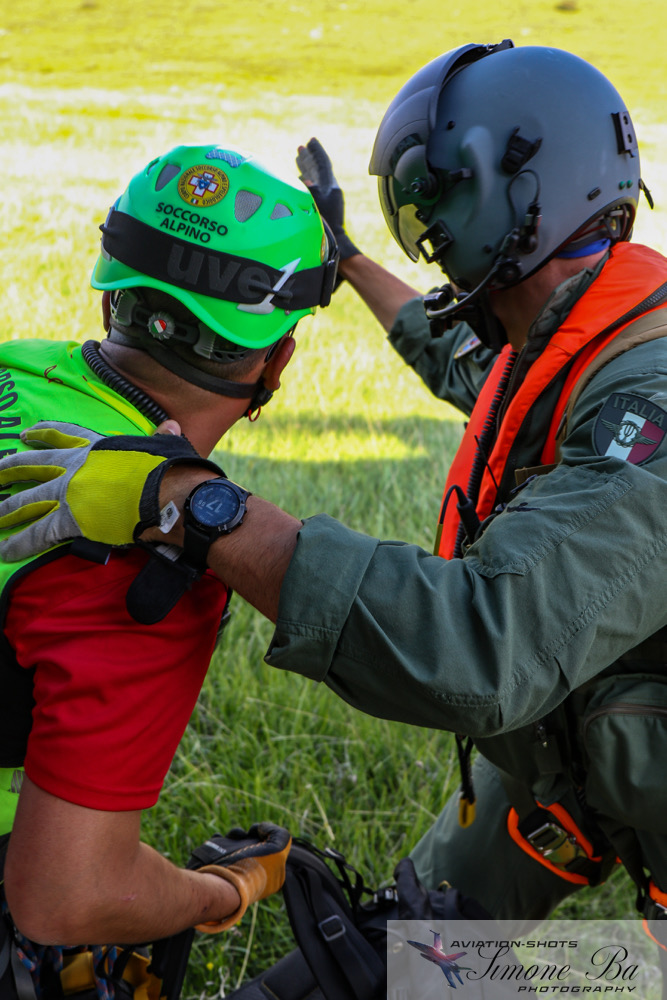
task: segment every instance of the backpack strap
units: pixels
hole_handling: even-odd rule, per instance
[[[296,940],[322,991],[327,1000],[375,1000],[384,995],[386,984],[386,964],[357,925],[353,908],[348,902],[341,881],[335,877],[326,863],[318,856],[319,852],[303,842],[298,842],[289,853],[286,869],[286,879],[283,891],[289,918]]]
[[[162,982],[162,996],[167,1000],[179,1000],[185,977],[190,954],[195,934],[194,928],[189,928],[171,937],[159,940],[153,943],[151,951],[151,961],[148,972]]]

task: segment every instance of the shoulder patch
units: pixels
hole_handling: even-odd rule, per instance
[[[662,442],[667,432],[667,411],[646,398],[631,394],[614,393],[605,402],[596,419],[593,430],[593,448],[598,455],[610,455],[640,465],[651,457]]]
[[[474,334],[468,338],[459,346],[454,355],[454,360],[458,360],[472,352],[481,345],[481,340]]]

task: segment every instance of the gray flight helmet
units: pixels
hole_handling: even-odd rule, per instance
[[[565,248],[575,249],[600,239],[629,240],[642,184],[637,143],[631,119],[620,95],[607,79],[589,63],[565,51],[544,47],[515,47],[509,39],[497,45],[463,45],[437,58],[417,73],[399,92],[380,123],[368,171],[378,176],[381,206],[392,235],[410,258],[437,262],[453,283],[468,292],[481,286],[500,287],[515,284],[533,273]]]

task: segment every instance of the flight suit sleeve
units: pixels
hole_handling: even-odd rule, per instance
[[[410,544],[366,537],[321,514],[305,522],[282,591],[277,626],[266,662],[324,682],[347,702],[371,715],[485,738],[531,723],[554,709],[572,691],[667,623],[663,585],[667,569],[667,532],[663,521],[667,502],[667,442],[657,430],[647,434],[656,446],[640,465],[605,444],[607,437],[600,434],[610,398],[619,393],[651,405],[654,417],[667,426],[667,346],[642,345],[608,365],[581,395],[573,414],[561,464],[553,471],[530,481],[494,519],[462,559],[446,561]]]
[[[418,297],[407,302],[401,309],[388,336],[389,341],[409,366],[413,368],[434,396],[450,403],[466,414],[470,415],[480,389],[495,359],[495,354],[481,343],[467,324],[459,323],[439,336],[434,337],[424,309],[422,297]]]

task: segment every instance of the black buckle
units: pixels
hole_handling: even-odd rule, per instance
[[[344,923],[340,917],[335,915],[326,918],[317,925],[322,935],[327,942],[333,941],[342,936],[346,933],[346,928]],[[334,924],[330,931],[328,925]]]
[[[319,307],[325,308],[330,304],[333,292],[337,286],[336,283],[339,259],[339,253],[337,253],[327,261],[324,270]]]
[[[322,308],[327,307],[330,303],[333,293],[337,287],[338,268],[340,257],[340,252],[335,238],[331,229],[326,221],[322,217],[322,221],[326,236],[328,245],[328,258],[324,266],[319,304]]]
[[[619,154],[628,153],[632,158],[636,154],[638,146],[633,124],[626,109],[619,112],[613,112],[611,116],[613,120],[615,128],[617,140],[617,149]]]
[[[648,896],[645,899],[643,907],[643,915],[646,920],[667,920],[667,907]]]
[[[425,259],[427,263],[431,263],[437,259],[439,255],[454,243],[454,239],[442,220],[437,220],[419,237],[414,242]],[[423,245],[427,241],[431,243],[431,252],[430,255]]]
[[[501,162],[501,166],[504,171],[513,175],[517,173],[538,151],[542,143],[542,138],[540,137],[533,141],[525,139],[519,134],[520,130],[517,126],[513,131],[507,143],[506,149]]]
[[[106,565],[110,557],[112,547],[103,543],[93,541],[79,536],[71,541],[70,554],[82,559],[103,565]]]

